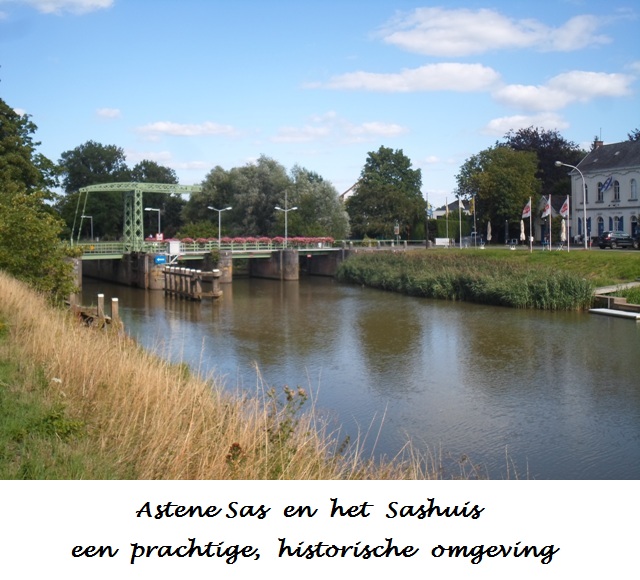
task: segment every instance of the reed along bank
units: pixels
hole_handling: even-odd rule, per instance
[[[566,253],[537,251],[534,255],[522,251],[512,252],[501,250],[468,250],[443,249],[388,252],[384,251],[363,251],[342,262],[336,277],[341,281],[420,297],[471,302],[488,305],[549,310],[580,310],[589,308],[593,302],[594,276],[585,276],[583,262],[585,252]],[[594,251],[588,257],[596,256]]]

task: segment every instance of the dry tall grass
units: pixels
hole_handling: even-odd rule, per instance
[[[338,453],[339,443],[325,427],[317,423],[313,411],[299,416],[292,411],[298,393],[291,394],[290,401],[279,405],[266,392],[256,397],[234,396],[215,383],[195,376],[180,365],[172,365],[145,351],[123,333],[85,328],[67,312],[50,308],[45,299],[0,271],[0,315],[8,322],[15,355],[23,362],[42,370],[54,395],[65,399],[67,412],[86,425],[90,443],[115,460],[114,475],[120,478],[149,479],[359,479],[422,478],[431,476],[422,467],[425,463],[411,452],[407,461],[400,460],[384,463],[363,460],[355,443],[346,454]]]

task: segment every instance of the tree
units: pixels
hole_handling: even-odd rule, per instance
[[[99,237],[110,237],[117,240],[121,235],[123,227],[123,194],[119,192],[103,192],[80,196],[78,189],[96,184],[130,181],[130,171],[126,164],[124,150],[114,145],[103,145],[93,141],[89,141],[73,149],[62,153],[58,164],[62,179],[62,184],[67,194],[58,205],[60,213],[67,225],[69,232],[78,227],[80,215],[91,215],[93,219],[94,234]]]
[[[640,129],[636,128],[632,132],[628,133],[628,140],[631,141],[639,141],[640,139]]]
[[[202,193],[192,195],[184,210],[184,222],[196,222],[201,220],[203,216],[210,214],[212,221],[218,214],[206,208],[210,206],[220,209],[230,206],[234,209],[224,213],[224,231],[230,235],[269,236],[279,234],[275,206],[284,204],[284,196],[290,185],[285,168],[274,160],[263,155],[255,162],[227,171],[217,165],[204,179]]]
[[[346,207],[350,220],[352,234],[356,237],[372,237],[393,238],[394,228],[397,222],[403,235],[407,240],[424,223],[426,203],[420,191],[422,183],[420,169],[412,169],[410,159],[404,155],[404,151],[381,147],[378,151],[369,153],[354,195],[347,200]]]
[[[507,222],[511,224],[519,223],[523,208],[531,197],[536,199],[540,192],[540,183],[536,176],[538,169],[538,160],[536,154],[530,151],[518,151],[502,146],[497,146],[484,150],[465,161],[456,177],[458,188],[457,194],[460,198],[475,199],[476,220],[480,219],[483,225],[490,220],[494,226]]]
[[[74,290],[72,267],[65,259],[59,236],[62,225],[47,203],[52,197],[48,187],[54,180],[53,164],[34,150],[37,145],[31,136],[37,128],[26,115],[18,115],[0,98],[0,268],[17,278],[22,279],[40,291],[47,292],[54,301],[61,301]]]
[[[89,185],[118,182],[179,183],[175,171],[150,160],[143,160],[130,169],[127,165],[124,150],[114,145],[104,145],[91,140],[73,149],[62,153],[59,163],[63,186],[67,194],[57,206],[66,223],[69,232],[78,227],[80,215],[92,215],[95,236],[116,239],[122,235],[124,213],[122,192],[104,192],[80,195],[78,190]],[[179,195],[149,192],[145,194],[144,202],[146,206],[161,209],[163,217],[162,223],[164,231],[171,236],[180,226],[182,209],[184,202]],[[155,232],[155,223],[149,226]]]
[[[0,268],[17,278],[25,281],[37,290],[48,294],[54,302],[60,303],[75,290],[72,265],[66,260],[59,235],[64,224],[45,207],[46,196],[39,192],[28,193],[16,185],[4,189],[0,199]]]
[[[36,132],[37,128],[28,115],[21,115],[15,112],[4,100],[0,99],[0,188],[10,183],[21,185],[27,193],[39,191],[48,199],[52,199],[53,195],[48,189],[57,185],[55,166],[49,159],[35,151],[40,143],[33,140],[32,135]]]
[[[291,183],[288,193],[288,207],[298,206],[297,210],[288,214],[288,230],[291,235],[323,237],[328,236],[337,239],[345,239],[349,233],[349,218],[342,204],[339,199],[337,190],[316,173],[295,165],[291,172]],[[284,215],[280,212],[280,229],[283,230]]]
[[[554,162],[559,161],[572,165],[577,165],[586,154],[578,145],[563,138],[557,131],[530,127],[507,133],[504,144],[495,144],[507,146],[516,151],[528,151],[536,153],[538,164],[536,176],[541,182],[542,193],[546,195],[570,195],[570,181],[566,178],[567,171],[565,167],[556,167]]]

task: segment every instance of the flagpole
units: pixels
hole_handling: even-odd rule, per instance
[[[548,198],[549,208],[549,249],[551,252],[552,248],[552,212],[551,199],[551,195],[550,193]]]
[[[530,253],[532,253],[533,234],[532,227],[532,213],[533,212],[529,211],[529,215],[530,227],[529,231]],[[529,202],[529,206],[531,209],[531,205],[532,199],[530,196]]]
[[[568,225],[569,223],[568,219],[570,214],[570,199],[568,195],[567,197],[567,216],[566,221],[567,225],[566,230],[567,244],[567,251],[569,254],[570,248],[570,233]]]
[[[445,197],[446,218],[446,230],[447,244],[448,248],[450,246],[449,235],[448,223],[449,213],[448,199],[449,198]]]
[[[462,237],[461,218],[461,212],[462,202],[460,198],[458,198],[459,218],[459,248],[462,249]]]

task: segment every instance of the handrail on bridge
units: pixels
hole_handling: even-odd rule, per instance
[[[220,243],[216,240],[196,240],[192,241],[176,240],[145,240],[141,248],[141,252],[171,255],[189,255],[204,254],[214,251],[226,251],[242,253],[277,251],[285,249],[283,242],[270,240],[269,242],[257,240],[253,241],[225,241]],[[289,239],[288,248],[303,251],[320,251],[337,250],[342,248],[353,249],[361,248],[380,249],[418,247],[425,247],[425,240],[374,240],[370,239],[360,240],[317,241],[326,239],[320,238],[314,239],[310,238],[303,242],[293,243]],[[122,255],[127,253],[125,242],[105,242],[88,241],[73,243],[73,247],[80,248],[87,255]]]

